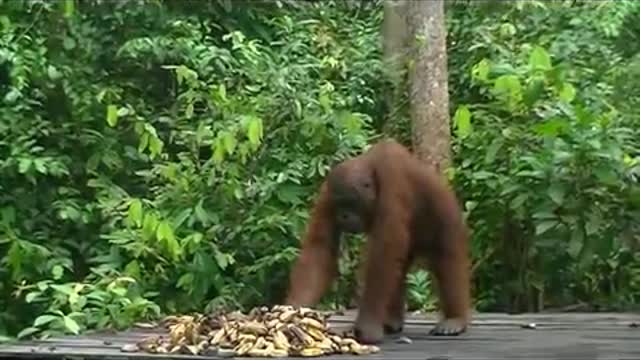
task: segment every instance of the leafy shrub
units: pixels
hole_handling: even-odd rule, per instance
[[[612,30],[590,29],[593,8],[538,3],[533,9],[524,5],[502,8],[501,22],[487,20],[471,34],[461,23],[455,36],[471,37],[473,51],[467,53],[467,75],[459,74],[451,80],[465,85],[455,113],[457,167],[456,180],[462,194],[474,234],[478,307],[523,311],[572,303],[576,301],[611,307],[629,305],[637,302],[637,259],[630,250],[631,233],[637,228],[638,202],[638,140],[637,120],[612,106],[608,100],[613,94],[602,58],[624,60],[609,47],[603,46]],[[544,19],[550,22],[543,28],[533,26]],[[569,28],[560,20],[572,17]],[[568,52],[574,44],[585,45]]]
[[[5,98],[9,106],[2,107],[2,174],[3,248],[9,250],[3,260],[2,286],[19,292],[3,291],[3,303],[8,307],[2,327],[12,333],[10,314],[19,314],[20,324],[36,320],[23,334],[32,334],[38,329],[71,331],[96,326],[127,326],[139,316],[197,310],[217,306],[249,306],[281,299],[288,271],[318,183],[331,164],[362,149],[373,134],[371,127],[378,95],[367,85],[379,83],[380,65],[374,19],[379,22],[380,14],[344,12],[341,7],[312,5],[303,12],[261,11],[260,23],[269,30],[272,39],[248,38],[238,25],[220,29],[215,20],[226,17],[218,6],[196,15],[171,3],[142,2],[138,8],[97,1],[84,3],[63,22],[59,10],[48,4],[13,4],[3,56],[10,64],[11,87]],[[32,24],[32,12],[41,16]],[[109,274],[109,281],[95,274]]]

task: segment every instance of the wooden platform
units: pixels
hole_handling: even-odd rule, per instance
[[[581,360],[609,359],[616,360],[640,360],[640,314],[592,314],[573,313],[569,314],[526,314],[522,315],[476,314],[472,326],[466,334],[456,337],[436,337],[426,335],[436,319],[433,315],[409,316],[403,335],[412,340],[411,344],[399,343],[397,339],[389,338],[382,344],[380,353],[367,356],[342,356],[323,357],[323,359],[360,359],[461,360],[536,359]],[[213,357],[175,355],[171,356],[120,352],[124,344],[133,343],[159,330],[133,329],[122,333],[97,333],[85,336],[53,338],[45,341],[0,345],[0,358],[51,359],[218,359]],[[353,312],[344,315],[331,317],[332,327],[349,327],[353,320]]]

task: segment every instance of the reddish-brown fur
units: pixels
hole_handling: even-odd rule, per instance
[[[426,259],[438,287],[441,307],[444,317],[430,333],[437,335],[456,335],[465,331],[470,319],[470,274],[468,255],[468,232],[455,195],[434,170],[418,160],[403,146],[391,139],[374,144],[368,151],[335,167],[320,188],[302,244],[300,256],[291,273],[289,291],[286,303],[299,306],[312,306],[318,302],[337,274],[337,262],[341,230],[336,220],[337,207],[332,198],[337,192],[356,193],[365,179],[373,180],[375,201],[367,203],[369,212],[361,216],[366,221],[363,230],[367,234],[364,288],[359,299],[359,311],[355,326],[356,334],[362,342],[373,343],[381,341],[385,333],[402,331],[405,307],[405,278],[409,267],[417,257]]]

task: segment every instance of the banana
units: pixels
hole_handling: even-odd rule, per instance
[[[301,351],[300,350],[300,355],[304,357],[315,357],[323,355],[323,351],[321,349],[317,348],[306,348]]]
[[[259,337],[255,343],[254,347],[252,348],[257,349],[261,349],[266,346],[266,342],[265,338],[261,337]]]
[[[326,352],[330,352],[333,351],[334,348],[333,343],[329,338],[325,337],[318,343],[316,343],[316,346]]]
[[[199,351],[198,347],[194,345],[185,345],[186,348],[190,354],[194,355],[198,355]]]
[[[353,338],[353,334],[342,334],[332,330],[327,322],[327,315],[305,307],[296,307],[285,305],[276,305],[270,309],[266,307],[254,308],[248,313],[234,312],[203,315],[199,314],[166,317],[161,323],[168,329],[168,337],[151,336],[131,346],[148,353],[197,355],[226,357],[231,356],[269,357],[278,358],[292,356],[312,357],[335,354],[365,355],[381,351],[378,347],[361,344]]]
[[[304,345],[308,347],[314,344],[314,339],[308,334],[304,331],[298,327],[294,325],[289,325],[289,329]]]
[[[348,338],[342,338],[340,344],[340,345],[345,346],[352,347],[350,346],[356,345],[360,345],[354,339]]]
[[[315,319],[308,317],[301,319],[300,322],[301,324],[311,328],[313,328],[320,331],[325,331],[326,329],[325,325],[323,324],[319,321]]]
[[[236,356],[243,356],[247,354],[254,346],[254,344],[249,342],[245,343],[242,343],[235,347],[234,348],[233,350]]]
[[[290,348],[290,344],[286,336],[280,331],[276,331],[274,335],[274,344],[276,348],[276,349],[287,350]]]
[[[267,322],[266,327],[269,329],[273,329],[277,327],[281,322],[278,318],[274,319],[273,319]]]
[[[182,337],[183,339],[186,330],[185,325],[182,323],[177,323],[179,324],[172,325],[170,329],[170,339],[172,344],[177,344]]]
[[[288,310],[282,312],[279,317],[279,320],[283,322],[287,322],[291,320],[296,314],[296,311],[294,310]]]
[[[211,337],[210,344],[212,345],[216,345],[220,344],[223,338],[225,337],[226,333],[225,328],[221,328],[223,329],[218,330],[212,338]]]
[[[366,355],[374,353],[379,352],[379,348],[377,346],[367,345],[363,345],[357,344],[350,347],[352,353],[358,355]]]
[[[266,327],[262,324],[261,324],[256,321],[252,321],[248,323],[247,323],[242,327],[242,331],[246,331],[256,335],[266,335],[268,331]]]
[[[255,335],[251,334],[244,333],[238,336],[238,340],[242,343],[247,341],[254,342],[258,339],[257,338]]]
[[[323,332],[315,328],[307,328],[306,331],[314,340],[319,341],[323,341],[326,337],[323,333]]]
[[[272,357],[277,358],[284,357],[288,357],[289,355],[288,351],[281,349],[274,349],[270,351],[269,356]]]

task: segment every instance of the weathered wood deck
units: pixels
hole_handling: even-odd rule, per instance
[[[466,334],[456,337],[436,337],[426,335],[436,319],[433,315],[409,316],[403,336],[410,337],[412,344],[399,343],[391,337],[384,341],[381,353],[365,356],[332,356],[323,359],[346,359],[359,360],[372,359],[453,360],[542,359],[593,360],[597,359],[640,360],[640,314],[588,314],[580,313],[507,315],[506,314],[476,314],[472,326]],[[53,359],[217,359],[213,357],[179,355],[175,356],[120,352],[124,344],[133,343],[159,330],[133,329],[122,333],[97,333],[82,336],[54,338],[42,341],[0,345],[0,358]],[[353,312],[344,315],[331,317],[332,327],[349,327],[353,320]],[[526,328],[533,323],[535,328]]]

